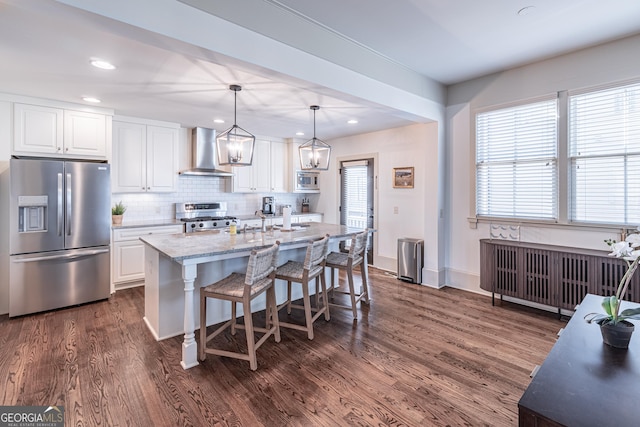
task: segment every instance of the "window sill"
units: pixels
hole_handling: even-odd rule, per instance
[[[546,221],[542,220],[503,218],[467,217],[471,229],[476,229],[478,223],[485,224],[495,224],[521,226],[561,229],[574,230],[589,230],[618,233],[622,230],[636,229],[636,226],[628,225],[599,224],[593,223],[562,223],[552,220]]]

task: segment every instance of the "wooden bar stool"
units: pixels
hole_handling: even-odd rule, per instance
[[[346,271],[349,288],[349,292],[341,292],[339,293],[350,294],[351,306],[335,304],[330,305],[342,308],[352,308],[354,319],[357,319],[357,303],[362,300],[364,303],[369,304],[367,277],[364,259],[366,252],[368,237],[368,229],[363,232],[353,235],[348,253],[340,252],[332,252],[327,255],[326,263],[326,267],[331,268],[331,287],[327,290],[331,290],[332,297],[335,290],[335,280],[334,269]],[[353,268],[359,265],[361,266],[362,290],[361,294],[356,294],[353,277]]]
[[[318,286],[318,282],[320,279],[323,295],[326,295],[326,281],[324,273],[325,265],[328,249],[329,236],[327,235],[321,239],[309,242],[307,248],[304,262],[290,261],[279,267],[276,271],[276,278],[287,281],[287,300],[278,307],[278,311],[287,306],[287,313],[290,314],[292,308],[301,309],[305,311],[305,325],[301,325],[287,322],[280,322],[280,326],[298,330],[307,331],[308,339],[311,340],[314,338],[313,323],[323,312],[326,321],[330,320],[330,315],[326,297],[324,297],[324,303],[321,309],[316,298],[316,308],[311,307],[309,291],[309,284],[314,278],[316,282],[316,297],[319,291]],[[302,285],[303,297],[303,306],[292,304],[292,282],[300,283]]]
[[[253,250],[249,257],[246,273],[234,273],[215,283],[200,289],[200,326],[199,357],[202,362],[206,359],[206,354],[211,354],[245,360],[249,361],[251,370],[257,370],[256,350],[266,341],[269,336],[274,335],[276,342],[280,342],[280,334],[274,284],[280,242],[276,242],[272,247],[258,251]],[[206,298],[211,298],[231,301],[232,307],[231,319],[207,336],[206,331]],[[231,332],[234,336],[237,329],[245,329],[247,344],[247,353],[234,352],[207,347],[207,343],[228,327],[231,327]],[[266,328],[254,327],[252,318],[251,301],[258,296],[266,292]],[[236,323],[236,305],[239,301],[243,305],[244,319],[244,325]],[[255,332],[263,333],[259,340],[255,342]]]

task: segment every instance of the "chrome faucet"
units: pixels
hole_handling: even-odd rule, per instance
[[[265,233],[267,231],[266,228],[266,222],[265,224],[266,217],[263,212],[262,210],[257,210],[255,213],[255,215],[260,217],[262,221],[261,232]]]

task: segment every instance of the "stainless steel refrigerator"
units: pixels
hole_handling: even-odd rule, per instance
[[[9,251],[9,316],[15,316],[38,312],[108,298],[110,294],[110,166],[105,163],[43,159],[12,158],[10,162]]]

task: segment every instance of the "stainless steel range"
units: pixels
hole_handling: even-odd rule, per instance
[[[227,215],[227,206],[226,202],[193,202],[189,203],[178,203],[175,205],[176,209],[176,219],[185,223],[185,232],[187,233],[214,230],[229,227],[233,221],[238,222],[236,217]]]

